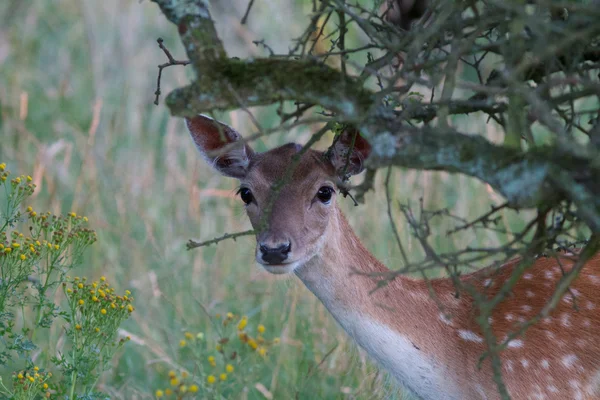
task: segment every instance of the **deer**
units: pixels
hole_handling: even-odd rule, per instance
[[[400,274],[382,287],[377,287],[380,275],[390,271],[365,248],[338,207],[336,200],[341,173],[356,175],[362,171],[372,148],[364,137],[343,131],[327,153],[311,149],[301,152],[303,147],[293,142],[258,154],[232,127],[201,114],[185,119],[191,138],[206,161],[222,175],[237,179],[240,184],[238,193],[255,232],[256,242],[255,261],[271,274],[295,274],[322,303],[348,335],[403,386],[421,398],[435,400],[500,399],[488,357],[478,366],[481,355],[487,350],[483,335],[475,319],[477,314],[472,297],[466,295],[456,296],[455,287],[450,278],[440,277],[427,281]],[[508,342],[500,354],[503,380],[510,397],[516,399],[600,399],[600,254],[595,254],[585,264],[578,277],[553,311],[539,322]],[[550,298],[561,275],[572,268],[577,259],[576,254],[562,254],[536,258],[513,288],[511,293],[493,310],[489,322],[495,336],[501,340],[522,323],[538,313]],[[494,296],[511,275],[518,259],[502,265],[464,274],[459,278]],[[273,185],[284,177],[293,160],[294,167],[275,197],[271,197]],[[438,299],[432,299],[430,288]]]

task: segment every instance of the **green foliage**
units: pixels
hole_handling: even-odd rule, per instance
[[[180,351],[178,357],[179,373],[171,369],[167,375],[168,381],[163,388],[157,388],[154,395],[158,398],[185,398],[192,397],[228,399],[243,391],[244,387],[252,386],[272,363],[274,356],[270,350],[281,342],[279,338],[269,338],[264,325],[250,326],[248,316],[239,317],[230,312],[223,316],[219,314],[211,319],[212,334],[185,332],[179,343]],[[266,393],[267,389],[259,385],[260,390]]]
[[[71,212],[66,215],[54,215],[50,212],[38,213],[30,206],[23,211],[22,204],[34,193],[35,187],[30,176],[20,176],[10,179],[10,173],[3,162],[0,166],[0,291],[0,364],[5,368],[13,371],[10,384],[0,383],[0,393],[4,398],[16,400],[61,397],[68,399],[83,398],[104,398],[105,396],[95,392],[96,383],[102,373],[110,367],[110,361],[127,339],[116,340],[118,328],[134,309],[129,291],[123,296],[117,296],[103,277],[100,282],[87,283],[85,278],[70,278],[67,274],[80,263],[85,250],[97,240],[96,232],[87,227],[88,218]],[[69,344],[64,353],[60,350],[53,356],[48,349],[42,349],[40,354],[33,354],[38,348],[35,343],[55,324],[65,331]],[[66,295],[67,307],[63,311],[55,301],[56,291],[62,286]],[[27,228],[27,236],[18,229],[22,226]]]

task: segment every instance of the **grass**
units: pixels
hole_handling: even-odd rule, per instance
[[[254,382],[230,398],[265,399],[265,394],[255,388],[258,382],[275,398],[326,399],[402,398],[398,390],[352,343],[318,301],[294,278],[276,278],[259,269],[253,261],[254,238],[243,238],[199,250],[185,251],[185,242],[191,238],[202,240],[249,228],[241,203],[234,195],[235,182],[216,175],[197,155],[180,119],[170,118],[166,107],[152,105],[157,68],[164,58],[155,41],[162,36],[176,59],[185,57],[174,29],[151,2],[109,0],[5,1],[0,7],[0,157],[12,170],[30,173],[39,188],[30,205],[57,213],[85,213],[98,233],[98,242],[92,246],[79,270],[94,280],[104,275],[121,290],[130,289],[135,292],[137,309],[123,329],[133,338],[115,360],[113,369],[102,377],[99,388],[115,399],[152,398],[155,389],[168,385],[167,370],[179,367],[182,354],[178,344],[186,331],[210,333],[214,330],[207,315],[230,312],[248,316],[253,324],[264,324],[268,333],[281,337],[281,344],[256,371]],[[300,33],[307,6],[285,2],[256,2],[248,27],[238,24],[247,2],[239,0],[230,8],[216,4],[214,13],[221,35],[231,55],[242,56],[261,54],[250,42],[263,37],[277,50],[285,50],[291,37]],[[476,216],[502,200],[483,184],[466,177],[398,170],[392,173],[394,201],[416,204],[421,196],[428,208],[446,207],[463,218]],[[375,193],[368,194],[366,204],[353,208],[349,199],[340,201],[352,225],[371,251],[391,268],[399,267],[401,258],[387,218],[382,170]],[[445,240],[446,220],[436,225],[435,248],[446,251],[468,244],[496,244],[504,238],[489,234]],[[276,134],[255,143],[259,151],[293,140],[303,144],[317,126]],[[191,72],[177,66],[164,71],[163,93],[186,83]],[[394,210],[402,239],[411,257],[417,259],[421,253],[399,213]],[[256,131],[245,113],[236,111],[222,116],[245,135]],[[273,108],[255,109],[259,122],[268,127],[276,122]],[[470,132],[487,132],[482,121],[457,121]],[[520,227],[520,219],[506,213],[504,224],[513,229]],[[50,352],[63,333],[53,330],[46,349]],[[498,140],[499,135],[489,130],[488,137]]]

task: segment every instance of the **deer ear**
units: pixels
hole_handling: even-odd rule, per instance
[[[330,153],[330,161],[337,173],[343,179],[346,177],[341,175],[354,175],[360,173],[364,168],[364,163],[371,151],[371,145],[363,138],[362,138],[357,130],[353,128],[344,128],[336,141],[335,141]]]
[[[251,158],[254,153],[251,147],[244,143],[241,136],[237,131],[230,127],[213,119],[203,115],[199,115],[194,117],[185,119],[188,130],[196,146],[204,158],[216,169],[224,175],[240,179],[246,175]]]

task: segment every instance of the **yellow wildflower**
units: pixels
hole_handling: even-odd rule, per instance
[[[186,342],[186,341],[182,339],[181,341],[180,339],[179,346],[181,347],[185,347],[187,343]]]
[[[171,386],[178,386],[179,382],[179,380],[175,377],[176,378],[171,378],[170,381]]]
[[[170,370],[168,373],[169,378],[175,378],[176,376],[176,372],[174,370]]]
[[[253,350],[256,350],[258,348],[258,344],[257,343],[254,339],[250,338],[247,343]]]
[[[130,303],[127,307],[128,312],[130,312],[130,313],[134,311],[134,308]]]
[[[181,385],[179,388],[180,393],[182,394],[186,393],[188,389],[186,385]]]
[[[228,373],[232,373],[234,372],[234,368],[231,364],[227,364],[225,368]]]
[[[258,348],[257,352],[262,356],[266,356],[267,352],[266,348],[262,347]]]
[[[203,340],[204,338],[204,334],[203,332],[199,332],[196,336],[197,339],[199,340]]]
[[[106,315],[107,311],[106,309],[101,309],[101,314]]]
[[[260,324],[261,325],[258,325],[257,329],[260,334],[261,332],[261,334],[265,332],[266,329],[265,329],[264,325]]]
[[[25,256],[27,255],[21,254],[20,257],[21,260],[26,260],[27,257]]]
[[[76,217],[76,213],[75,212],[71,212],[69,215],[74,218]]]
[[[24,377],[22,373],[19,373],[17,376],[18,379],[23,379]]]
[[[33,210],[31,206],[30,206],[26,208],[26,212],[32,212]]]
[[[227,319],[233,319],[234,316],[233,313],[229,312],[227,312],[226,317],[227,315]]]
[[[221,381],[225,381],[227,378],[227,374],[225,373],[221,373],[220,375],[220,379]]]
[[[189,390],[190,393],[194,393],[198,392],[199,389],[197,385],[193,384],[194,385],[190,385]]]
[[[207,383],[209,384],[213,384],[217,381],[216,380],[215,376],[211,375],[210,374],[207,378]]]
[[[76,330],[81,330],[82,329],[81,326],[82,325],[76,324],[75,327]]]
[[[48,387],[49,387],[47,383],[44,383],[42,387],[44,388],[42,389],[48,389]]]
[[[30,376],[27,378],[30,382],[34,383],[32,382],[36,382],[35,381],[34,377]]]
[[[165,394],[166,396],[170,396],[173,392],[170,388],[166,388],[168,389],[165,389]]]
[[[246,327],[248,321],[246,316],[243,316],[238,325],[238,330],[241,331]]]
[[[273,341],[274,344],[279,344],[280,342],[280,338],[275,338]]]
[[[185,332],[184,336],[189,340],[193,340],[194,337],[192,333],[188,332]]]
[[[181,375],[184,379],[188,377],[189,375],[187,371],[182,371]]]
[[[12,247],[15,248],[19,248],[20,246],[20,244],[18,243],[12,243]]]
[[[32,369],[37,372],[38,370],[39,372],[39,367],[36,366]]]
[[[82,299],[81,298],[78,302],[79,305],[84,305],[85,301]]]
[[[106,280],[106,277],[105,276],[101,276],[100,280],[103,282],[107,281]]]
[[[164,396],[164,392],[163,391],[159,389],[160,390],[156,390],[155,394],[156,398],[162,398]]]
[[[1,163],[0,166],[0,171],[4,171],[6,167],[6,163]]]

